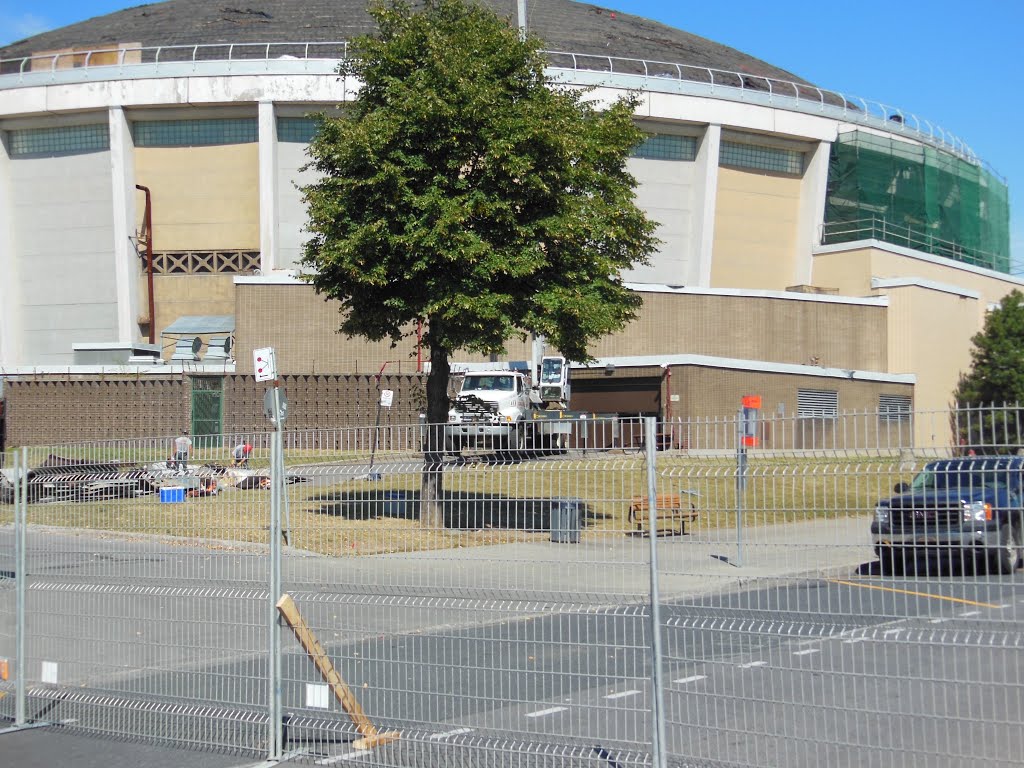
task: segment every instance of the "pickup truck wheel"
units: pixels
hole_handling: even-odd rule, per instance
[[[882,575],[897,575],[897,569],[902,570],[903,560],[903,551],[890,547],[879,547],[877,551],[880,563],[880,570]]]
[[[1017,565],[1021,552],[1021,529],[1014,530],[1008,521],[999,528],[999,547],[991,550],[987,553],[991,572],[1004,574],[1013,572]]]

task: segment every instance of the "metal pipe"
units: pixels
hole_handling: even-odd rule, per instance
[[[416,373],[423,373],[422,345],[423,320],[418,318],[417,323],[417,343],[416,347],[417,361]]]
[[[136,188],[144,192],[145,196],[145,204],[143,228],[145,233],[147,276],[149,324],[149,344],[155,344],[155,307],[153,262],[152,229],[151,193],[148,187],[136,183]]]

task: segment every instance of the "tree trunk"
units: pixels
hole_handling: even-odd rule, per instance
[[[450,367],[448,350],[430,344],[431,367],[427,381],[427,398],[426,431],[424,449],[424,467],[421,486],[420,520],[424,527],[441,529],[444,523],[443,508],[443,491],[444,426],[447,421],[449,405],[448,390]]]

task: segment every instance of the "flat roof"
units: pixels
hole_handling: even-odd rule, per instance
[[[220,315],[214,316],[203,315],[199,316],[181,316],[161,331],[161,335],[194,335],[214,333],[233,333],[235,329],[235,317],[231,315]]]

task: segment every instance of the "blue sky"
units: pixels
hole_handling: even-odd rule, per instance
[[[1024,274],[1024,210],[1019,203],[1024,189],[1024,152],[1012,141],[1013,127],[1024,123],[1024,101],[1017,92],[1024,69],[1024,0],[860,0],[856,3],[825,4],[796,0],[734,0],[712,3],[688,0],[601,0],[597,5],[650,18],[737,48],[829,89],[890,104],[929,120],[961,138],[1007,180],[1010,188],[1012,253],[1016,272]],[[44,0],[31,5],[0,0],[0,44],[140,3],[111,0]]]

